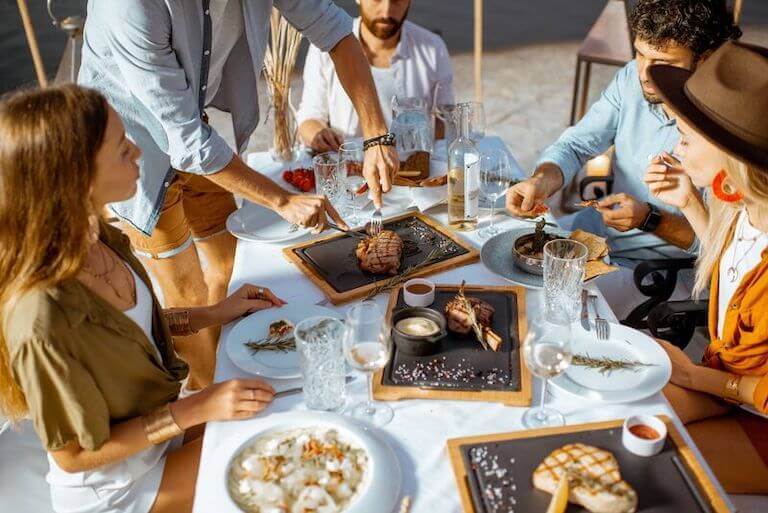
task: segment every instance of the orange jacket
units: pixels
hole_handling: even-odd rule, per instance
[[[715,268],[711,282],[709,312],[709,331],[712,339],[703,357],[703,363],[708,366],[741,375],[757,376],[761,377],[753,396],[755,408],[764,413],[768,413],[768,248],[763,252],[761,262],[744,277],[730,301],[725,316],[722,338],[717,339],[718,314],[719,274],[720,262]]]

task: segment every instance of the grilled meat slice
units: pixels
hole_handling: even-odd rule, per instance
[[[636,511],[638,499],[635,490],[621,478],[618,464],[612,453],[592,446],[576,443],[563,446],[549,454],[533,473],[533,487],[554,494],[561,477],[564,473],[569,480],[570,490],[569,501],[581,505],[593,513],[632,513]]]
[[[383,230],[380,234],[361,241],[358,245],[356,251],[356,255],[358,259],[362,270],[375,274],[382,274],[397,275],[400,266],[403,249],[403,241],[395,232],[388,230]]]
[[[457,333],[466,334],[472,330],[472,326],[468,318],[466,306],[461,297],[457,295],[448,302],[445,306],[445,312],[449,329]],[[494,308],[486,302],[478,298],[467,296],[467,300],[472,305],[478,324],[485,327],[490,326],[493,315],[495,312]]]

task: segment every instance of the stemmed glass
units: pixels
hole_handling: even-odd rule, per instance
[[[363,221],[359,214],[358,195],[357,193],[366,182],[363,176],[363,166],[364,156],[362,143],[358,141],[349,141],[342,144],[339,149],[339,165],[341,169],[341,174],[345,177],[345,181],[348,203],[345,216],[349,216],[349,220],[352,224],[357,225]]]
[[[365,373],[367,378],[368,394],[368,399],[351,407],[349,413],[354,418],[366,421],[377,426],[382,426],[390,422],[393,416],[393,411],[387,404],[373,401],[373,375],[375,371],[383,368],[389,360],[392,350],[392,343],[390,330],[378,305],[370,301],[365,301],[353,307],[347,312],[343,342],[344,353],[349,364],[354,368]]]
[[[522,418],[523,425],[529,429],[560,426],[565,424],[564,414],[553,408],[545,406],[545,401],[549,379],[561,374],[569,365],[572,359],[571,344],[571,321],[564,311],[557,314],[544,316],[537,322],[528,328],[528,332],[523,344],[523,353],[526,365],[532,374],[543,380],[540,405],[529,409],[525,412]]]
[[[502,150],[492,150],[482,154],[480,158],[480,188],[481,192],[491,203],[490,221],[488,226],[479,230],[478,234],[483,238],[490,238],[501,231],[495,226],[495,208],[497,199],[504,195],[512,182],[512,172],[510,162],[507,153]]]

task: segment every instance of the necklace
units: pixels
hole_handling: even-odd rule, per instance
[[[729,282],[734,283],[739,279],[739,272],[738,267],[741,262],[749,255],[756,244],[765,234],[763,233],[751,238],[744,238],[744,229],[748,221],[749,220],[743,220],[733,249],[733,253],[730,266],[726,269],[726,276]],[[751,244],[747,250],[743,252],[740,258],[736,261],[736,256],[738,252],[738,244],[742,242],[751,242]]]
[[[82,269],[82,271],[96,280],[105,282],[112,290],[118,299],[125,300],[124,295],[120,293],[118,289],[113,283],[111,275],[116,268],[118,263],[114,257],[110,255],[106,249],[104,249],[101,243],[97,241],[96,246],[98,249],[98,255],[100,259],[100,266],[103,270],[98,272],[89,265],[85,265]],[[128,280],[129,294],[132,303],[135,302],[135,284],[132,280]]]

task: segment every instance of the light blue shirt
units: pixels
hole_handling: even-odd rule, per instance
[[[652,203],[661,210],[680,215],[679,210],[660,201],[651,194],[643,178],[652,158],[665,151],[672,153],[679,140],[679,135],[675,121],[666,115],[660,104],[652,104],[644,99],[636,62],[632,61],[618,71],[599,99],[590,109],[583,119],[565,131],[557,141],[543,152],[537,164],[554,163],[563,171],[565,184],[569,183],[590,159],[605,152],[613,145],[615,149],[612,161],[613,193],[627,193],[639,201]],[[593,209],[585,209],[574,219],[573,228],[584,229],[608,238],[613,252],[617,255],[638,248],[653,248],[651,252],[645,251],[646,258],[658,258],[662,256],[689,256],[653,235],[639,230],[633,230],[623,233],[604,225],[601,215]]]
[[[209,0],[88,0],[79,84],[99,89],[121,116],[128,135],[142,150],[138,191],[131,200],[111,205],[114,211],[144,233],[150,235],[158,219],[165,195],[176,170],[203,175],[218,172],[232,160],[233,152],[221,136],[201,119],[208,84],[212,37]],[[324,51],[330,51],[339,41],[352,32],[352,19],[330,0],[230,0],[242,3],[245,31],[231,51],[223,69],[220,86],[209,106],[231,113],[238,152],[245,151],[249,137],[259,122],[257,80],[262,69],[269,31],[269,21],[273,4],[310,42]]]

